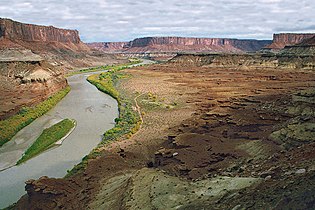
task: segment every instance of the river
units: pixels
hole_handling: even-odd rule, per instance
[[[62,177],[76,164],[95,147],[100,142],[103,132],[114,127],[114,119],[119,115],[118,111],[117,102],[109,96],[99,91],[92,85],[86,81],[87,76],[92,74],[90,73],[75,75],[68,78],[68,82],[71,87],[69,94],[50,111],[20,131],[8,144],[3,146],[0,151],[0,157],[8,156],[10,160],[2,158],[0,162],[1,167],[7,166],[24,152],[25,146],[29,145],[39,136],[43,129],[50,126],[60,120],[66,118],[76,119],[77,125],[75,129],[65,140],[62,145],[47,151],[18,166],[14,166],[0,172],[0,208],[3,208],[17,201],[25,192],[25,181],[29,179],[36,179],[42,176],[57,177]]]

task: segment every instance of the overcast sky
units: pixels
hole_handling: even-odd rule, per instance
[[[103,41],[128,41],[138,37],[151,36],[175,36],[208,37],[244,38],[267,39],[272,39],[272,34],[282,32],[315,32],[315,8],[313,0],[195,0],[191,1],[185,0],[26,0],[1,0],[0,5],[0,17],[10,18],[22,22],[44,25],[52,25],[57,27],[73,29],[79,30],[81,38],[84,42]]]

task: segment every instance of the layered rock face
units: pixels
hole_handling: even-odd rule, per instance
[[[282,49],[287,46],[290,46],[298,44],[307,39],[309,39],[315,36],[315,34],[313,33],[295,34],[297,33],[282,33],[278,34],[274,34],[273,37],[273,42],[269,45],[263,48],[266,50],[276,51],[275,52],[282,50],[280,49]]]
[[[0,64],[0,97],[1,101],[0,106],[0,119],[4,119],[18,112],[22,107],[34,105],[46,99],[53,94],[66,87],[67,85],[67,81],[64,77],[62,71],[57,69],[45,61],[39,59],[38,55],[31,55],[31,52],[20,51],[15,53],[25,57],[22,61],[12,60],[12,57],[8,56],[8,60],[6,62],[3,55]]]
[[[298,45],[286,46],[282,51],[281,49],[281,53],[286,54],[291,54],[308,55],[315,55],[315,36],[311,37],[313,38],[303,40],[301,43],[297,44]]]
[[[265,40],[241,40],[235,39],[213,38],[199,38],[177,37],[147,37],[143,38],[139,38],[129,42],[122,42],[114,43],[116,42],[93,43],[89,44],[90,47],[108,52],[136,53],[142,53],[167,52],[171,53],[182,52],[213,52],[236,53],[252,52],[260,50],[263,47],[271,43],[271,41]]]
[[[98,51],[92,50],[84,43],[80,39],[79,34],[77,30],[71,30],[56,28],[52,26],[44,26],[22,23],[8,19],[0,19],[0,49],[28,49],[41,56],[55,66],[61,66],[65,69],[71,69],[80,67],[84,67],[102,65],[115,62],[116,58],[112,55],[107,55]]]
[[[93,49],[102,50],[100,51],[110,52],[121,51],[129,47],[129,42],[96,42],[92,43],[88,43],[87,45]]]
[[[255,54],[214,54],[180,54],[169,61],[175,65],[186,66],[198,66],[221,67],[225,68],[248,69],[264,69],[268,68],[277,69],[298,69],[315,70],[315,55],[301,56],[293,54]]]
[[[77,30],[73,30],[59,29],[52,26],[42,26],[29,24],[25,24],[10,20],[11,19],[0,19],[0,37],[2,37],[14,40],[34,41],[49,42],[64,42],[64,43],[68,42],[77,43],[77,44],[81,42],[78,31]]]

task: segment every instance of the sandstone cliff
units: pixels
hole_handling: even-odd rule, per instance
[[[138,38],[132,41],[128,42],[116,42],[93,43],[89,44],[89,46],[95,49],[103,50],[105,52],[112,52],[135,53],[140,53],[167,52],[171,53],[182,52],[213,52],[236,53],[252,52],[260,50],[263,47],[269,44],[272,41],[264,40],[240,40],[236,39],[214,38],[199,38],[177,37],[147,37],[143,38]]]
[[[273,42],[269,45],[263,48],[266,50],[269,50],[277,52],[278,51],[282,49],[286,46],[290,46],[295,45],[300,43],[304,40],[311,38],[315,35],[314,33],[306,33],[302,34],[290,33],[282,33],[278,34],[274,34],[273,37]]]
[[[246,69],[264,69],[268,68],[277,69],[298,69],[315,70],[315,55],[305,55],[301,56],[294,54],[231,54],[179,54],[173,58],[170,62],[176,65],[187,66],[198,66],[221,67],[225,68]]]
[[[288,46],[287,46],[282,50],[281,51],[282,54],[290,54],[307,55],[315,55],[315,36],[311,37],[313,38],[303,40],[302,42],[296,45]]]
[[[109,64],[117,62],[116,58],[112,55],[107,55],[97,51],[93,51],[85,44],[80,39],[78,31],[72,30],[61,29],[50,26],[41,26],[21,23],[8,19],[0,19],[0,119],[2,119],[18,112],[21,107],[34,105],[67,86],[67,82],[64,76],[64,72],[68,69],[91,66]]]
[[[25,24],[8,19],[0,19],[0,37],[2,37],[14,40],[32,41],[53,42],[68,42],[77,43],[77,44],[81,42],[78,31],[76,30],[69,30],[56,28],[52,26],[42,26],[29,24]]]
[[[52,26],[44,26],[22,23],[8,19],[4,19],[0,18],[0,49],[28,49],[41,56],[55,66],[61,66],[65,69],[71,69],[79,67],[85,67],[98,65],[102,65],[108,63],[114,63],[116,59],[113,55],[106,55],[106,54],[91,50],[86,44],[81,41],[77,30],[71,30],[56,28]]]

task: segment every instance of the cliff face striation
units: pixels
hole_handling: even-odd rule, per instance
[[[61,42],[65,43],[69,42],[78,44],[81,42],[78,31],[76,30],[59,29],[52,26],[42,26],[22,23],[18,22],[8,19],[0,19],[0,37],[2,37],[13,40],[33,41],[48,42]]]
[[[17,113],[21,107],[34,105],[44,100],[53,94],[67,86],[67,82],[64,76],[65,70],[77,67],[82,67],[109,64],[116,62],[114,56],[95,51],[93,52],[88,46],[81,41],[77,30],[71,30],[61,29],[50,26],[43,26],[21,23],[8,19],[0,19],[0,119],[3,119]]]
[[[105,52],[136,53],[157,53],[166,52],[170,53],[185,52],[213,52],[236,53],[252,52],[260,50],[263,47],[271,43],[271,41],[265,40],[240,40],[236,39],[214,38],[199,38],[177,37],[147,37],[143,38],[138,38],[132,41],[128,42],[113,42],[93,43],[89,44],[90,47],[101,50]]]
[[[273,37],[273,42],[265,47],[263,48],[266,50],[275,51],[275,52],[279,51],[285,47],[288,46],[290,46],[298,44],[307,39],[309,39],[315,36],[315,34],[313,33],[305,33],[301,34],[293,33],[282,33],[278,34],[274,34]]]
[[[282,54],[290,54],[307,55],[315,55],[315,34],[312,38],[303,40],[301,43],[295,45],[289,46],[287,46],[282,50],[281,51]]]
[[[63,72],[50,64],[37,55],[28,50],[22,50],[16,49],[14,50],[0,50],[0,97],[1,101],[0,108],[0,119],[4,119],[18,112],[22,107],[34,105],[46,99],[53,94],[66,87],[67,85],[67,81],[64,77]]]
[[[315,70],[315,55],[304,55],[302,56],[295,54],[235,54],[179,54],[173,58],[170,62],[176,65],[185,66],[205,66],[219,68],[247,69],[296,69]]]
[[[65,69],[71,69],[79,67],[85,67],[98,65],[102,65],[106,63],[113,63],[116,58],[112,55],[106,55],[96,50],[91,50],[86,44],[82,42],[79,36],[79,32],[75,30],[62,29],[51,26],[44,26],[22,23],[8,19],[4,19],[0,18],[0,49],[28,49],[35,53],[40,55],[54,66],[61,66]]]

